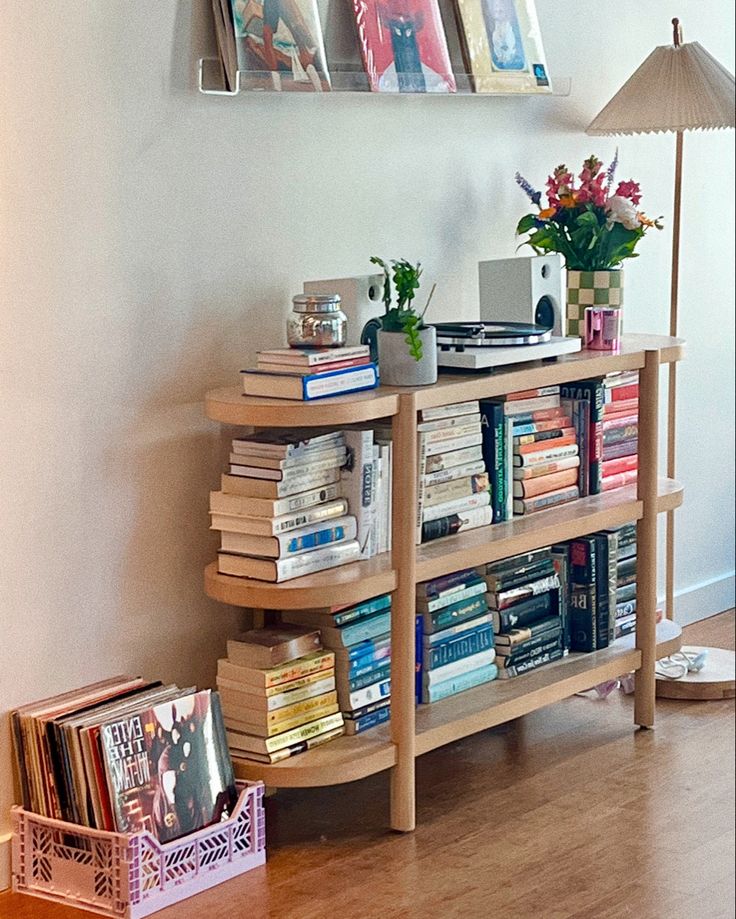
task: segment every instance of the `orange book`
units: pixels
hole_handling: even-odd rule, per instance
[[[515,452],[521,455],[526,455],[532,453],[576,444],[576,439],[574,434],[558,438],[551,440],[545,440],[523,445],[515,448]]]
[[[506,401],[517,401],[526,399],[537,398],[550,395],[558,395],[560,390],[559,386],[552,386],[544,387],[510,393],[506,394]]]
[[[528,498],[558,490],[577,484],[579,471],[577,467],[525,480],[514,482],[514,498]]]

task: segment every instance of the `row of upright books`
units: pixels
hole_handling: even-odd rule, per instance
[[[221,476],[221,490],[210,493],[211,528],[220,531],[219,573],[275,582],[280,582],[387,551],[391,545],[391,440],[376,437],[371,427],[342,430],[290,431],[266,431],[233,439],[228,471]]]
[[[126,833],[148,832],[165,843],[230,817],[237,802],[237,791],[217,693],[121,675],[29,704],[10,713],[15,760],[24,808],[40,815],[91,828]]]

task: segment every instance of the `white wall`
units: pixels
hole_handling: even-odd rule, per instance
[[[559,161],[577,163],[592,150],[610,159],[617,141],[586,138],[581,130],[655,45],[668,43],[672,13],[682,16],[686,32],[733,70],[733,7],[724,0],[608,4],[538,0],[551,75],[573,80],[570,98],[375,98],[250,95],[235,99],[198,96],[193,87],[194,60],[212,47],[208,0],[108,3],[69,0],[53,16],[39,0],[3,5],[0,96],[0,344],[2,509],[0,617],[0,714],[19,703],[124,669],[207,685],[237,613],[204,598],[201,571],[216,545],[207,528],[207,491],[217,483],[222,449],[218,427],[204,419],[200,402],[208,387],[231,383],[259,346],[279,345],[289,300],[303,279],[366,272],[370,254],[420,258],[440,285],[435,316],[473,315],[478,258],[514,254],[514,226],[527,204],[512,180],[517,168],[538,184]],[[680,473],[689,494],[678,521],[678,589],[716,579],[705,615],[727,605],[721,586],[733,567],[733,391],[733,135],[727,132],[686,138],[682,280],[682,333],[690,342],[680,379]],[[626,311],[629,330],[666,330],[670,237],[668,231],[649,237],[627,272]],[[621,176],[640,179],[649,213],[671,215],[673,138],[653,136],[620,140]],[[12,800],[8,730],[3,714],[0,765],[0,835]]]

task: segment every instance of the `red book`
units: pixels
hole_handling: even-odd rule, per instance
[[[637,383],[630,384],[611,388],[608,392],[611,402],[615,402],[632,399],[638,399],[639,395],[639,384]]]
[[[315,374],[324,373],[342,369],[364,365],[370,363],[370,357],[320,364],[315,367],[304,367],[292,364],[281,364],[258,361],[257,366],[258,371],[265,373],[284,374],[299,376],[307,376]]]
[[[524,455],[575,444],[576,440],[574,429],[572,434],[565,436],[549,440],[539,441],[514,447],[514,451],[519,454]]]
[[[638,455],[634,454],[602,462],[602,474],[604,478],[619,474],[637,470],[638,468]]]
[[[360,49],[371,90],[375,92],[455,92],[456,85],[451,66],[444,30],[437,0],[353,0],[353,8],[357,26]]]
[[[638,413],[639,401],[637,398],[617,400],[616,402],[609,402],[604,405],[604,417],[606,418],[618,414],[631,414]]]
[[[630,471],[608,476],[603,476],[602,481],[602,488],[603,492],[628,485],[637,482],[637,470]]]
[[[638,423],[638,414],[621,414],[623,415],[605,416],[602,425],[604,431],[613,430],[619,428],[624,428],[632,425],[636,426]]]

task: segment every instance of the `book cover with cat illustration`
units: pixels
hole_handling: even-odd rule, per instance
[[[456,92],[456,85],[451,65],[442,21],[437,0],[352,0],[362,58],[371,90],[375,92]]]

